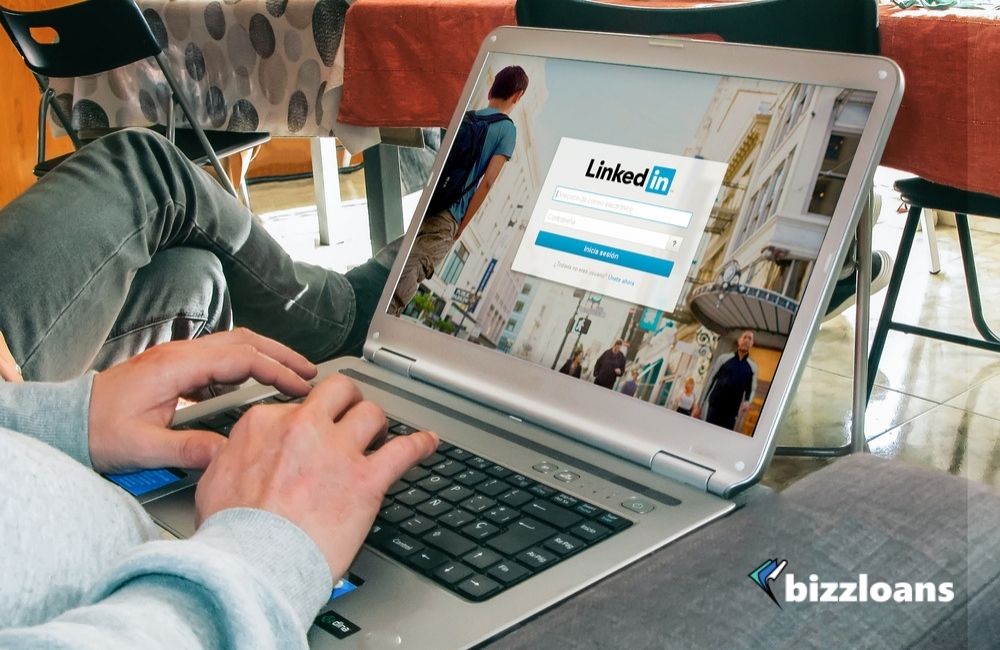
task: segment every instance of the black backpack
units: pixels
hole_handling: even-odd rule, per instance
[[[468,178],[474,168],[481,154],[490,124],[511,119],[503,113],[495,113],[487,115],[478,115],[473,111],[467,111],[464,116],[437,184],[428,206],[428,214],[436,214],[450,207],[480,180],[482,174],[472,179]]]

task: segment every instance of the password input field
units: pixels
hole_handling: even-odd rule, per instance
[[[554,191],[553,200],[559,202],[646,220],[666,225],[687,228],[690,224],[692,217],[690,212],[629,199],[605,195],[588,191],[558,186]]]
[[[681,242],[680,238],[671,236],[665,233],[619,224],[556,210],[549,210],[545,217],[545,223],[603,237],[609,237],[627,241],[632,243],[664,249],[671,248],[677,251]]]

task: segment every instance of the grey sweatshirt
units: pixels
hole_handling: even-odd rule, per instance
[[[93,375],[62,384],[0,384],[0,616],[0,648],[305,648],[305,631],[330,594],[333,582],[323,556],[309,537],[290,521],[260,509],[231,509],[212,515],[189,541],[162,541],[157,527],[129,495],[91,470],[87,439],[88,408]]]

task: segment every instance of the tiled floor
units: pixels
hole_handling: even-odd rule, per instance
[[[1000,488],[1000,354],[892,332],[887,342],[866,419],[866,433],[872,453],[928,465]],[[846,443],[850,432],[854,313],[851,309],[822,325],[779,433],[779,445],[833,446]],[[318,248],[311,180],[258,186],[250,189],[255,208],[264,214],[278,209],[284,212],[262,215],[271,232],[297,257],[343,271],[369,256],[363,174],[358,171],[341,179],[345,208],[333,222],[334,246]],[[931,276],[926,240],[918,233],[899,299],[896,319],[969,335],[976,334],[970,318],[955,228],[940,225],[937,230],[942,271]],[[1000,234],[976,230],[973,235],[987,319],[1000,330],[1000,292],[994,289],[1000,278]],[[891,195],[892,173],[882,171],[876,178],[876,187],[884,196],[882,215],[874,230],[874,246],[895,256],[905,215],[896,212],[899,201]],[[824,465],[827,461],[776,457],[763,482],[779,489]],[[884,290],[872,299],[871,329],[873,333],[884,299]],[[417,194],[404,200],[404,213],[408,216],[415,207]]]

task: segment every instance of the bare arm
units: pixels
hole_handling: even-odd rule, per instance
[[[494,155],[491,159],[482,178],[470,200],[468,207],[456,233],[455,238],[457,240],[473,218],[484,201],[507,161],[506,157],[502,155]]]

